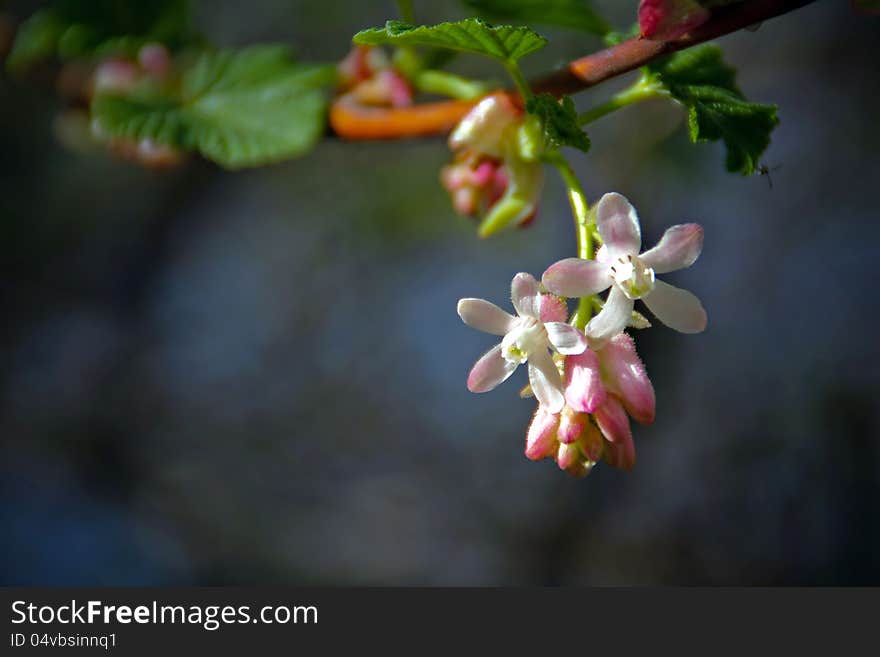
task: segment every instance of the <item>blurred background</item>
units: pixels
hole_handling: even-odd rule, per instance
[[[518,399],[524,371],[490,395],[474,396],[464,387],[468,369],[493,340],[462,325],[454,310],[460,296],[482,297],[506,304],[511,276],[574,254],[572,227],[561,185],[551,175],[540,216],[531,228],[481,242],[467,220],[454,216],[437,174],[449,155],[442,140],[355,144],[329,139],[303,160],[233,174],[198,160],[164,173],[63,149],[52,133],[59,104],[51,86],[0,74],[0,238],[2,325],[0,332],[0,514],[3,584],[88,585],[246,584],[423,585],[880,584],[880,348],[876,339],[880,88],[877,59],[880,19],[854,15],[846,2],[825,0],[722,42],[749,99],[780,104],[782,122],[765,157],[773,176],[738,177],[724,172],[722,145],[690,145],[677,108],[659,101],[624,110],[593,125],[591,154],[572,156],[590,196],[620,190],[639,208],[648,245],[670,224],[699,220],[707,231],[703,257],[671,281],[698,293],[710,315],[708,331],[687,337],[659,326],[635,336],[657,392],[657,423],[635,429],[639,463],[631,474],[600,465],[586,480],[570,479],[550,461],[531,463],[523,457],[524,433],[535,403]],[[396,15],[392,1],[198,2],[196,24],[217,44],[289,41],[309,60],[334,61],[345,55],[352,33]],[[544,29],[552,44],[526,67],[533,74],[600,47],[596,38]],[[465,17],[452,0],[415,4],[423,22]],[[632,22],[637,2],[597,2],[622,30]],[[578,96],[582,107],[602,101],[628,77]]]

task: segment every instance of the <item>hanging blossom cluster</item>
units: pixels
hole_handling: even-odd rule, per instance
[[[444,167],[441,173],[441,182],[450,194],[457,213],[479,219],[479,234],[485,238],[510,225],[525,226],[535,218],[544,181],[543,169],[533,147],[536,124],[508,94],[500,93],[488,96],[478,103],[463,119],[449,137],[449,146],[455,155],[453,163]]]
[[[625,470],[634,467],[635,451],[630,420],[649,425],[655,418],[655,392],[627,329],[651,326],[635,308],[635,301],[641,301],[658,321],[684,334],[704,331],[708,318],[699,300],[691,293],[659,280],[656,276],[691,266],[702,252],[703,230],[697,223],[669,227],[655,247],[642,252],[640,223],[636,210],[623,195],[608,192],[595,206],[595,230],[602,245],[592,255],[595,259],[569,258],[555,263],[545,271],[540,282],[528,273],[518,273],[511,283],[511,299],[515,316],[486,300],[472,298],[460,299],[457,310],[463,321],[471,327],[501,337],[501,341],[478,360],[467,378],[468,389],[476,393],[491,391],[511,376],[519,365],[527,365],[530,391],[539,403],[526,435],[525,455],[533,461],[551,457],[566,473],[584,477],[600,459]],[[584,299],[602,309],[580,330],[569,317],[568,299]],[[500,108],[478,106],[453,135],[452,144],[459,142],[461,134]],[[495,142],[510,139],[508,128],[498,131],[498,123],[489,120]],[[491,152],[493,141],[484,142],[472,135],[467,143],[479,145],[481,153]],[[596,295],[608,291],[603,303]]]

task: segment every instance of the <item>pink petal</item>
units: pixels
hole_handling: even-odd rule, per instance
[[[508,128],[520,119],[521,114],[507,94],[500,93],[485,97],[460,121],[449,137],[449,146],[453,151],[466,147],[476,152],[498,158],[504,156],[504,135]]]
[[[560,469],[564,470],[568,470],[576,466],[580,462],[584,460],[577,445],[573,444],[560,444],[558,448],[556,460]]]
[[[615,284],[611,289],[603,308],[588,324],[586,328],[586,334],[592,343],[599,345],[623,331],[631,318],[634,302],[625,295]]]
[[[556,434],[559,423],[559,416],[548,412],[544,408],[539,406],[528,428],[525,455],[531,460],[539,460],[551,455],[556,448],[557,444]]]
[[[487,392],[495,388],[510,376],[518,365],[508,361],[502,357],[501,352],[502,346],[499,344],[481,357],[473,367],[468,377],[467,386],[470,391],[476,393]]]
[[[568,315],[568,307],[563,299],[553,294],[541,294],[540,316],[541,322],[566,322]]]
[[[597,228],[612,259],[627,255],[635,255],[639,253],[641,246],[641,235],[639,221],[636,210],[626,198],[620,194],[612,192],[604,195],[599,201],[596,207],[596,216]]]
[[[538,284],[534,277],[527,273],[519,273],[512,279],[511,290],[511,300],[517,312],[520,316],[526,316],[539,319],[541,302]]]
[[[622,442],[633,439],[627,414],[620,402],[613,396],[609,395],[603,405],[596,409],[593,415],[601,432],[608,441],[613,443]]]
[[[707,324],[707,315],[698,298],[690,292],[657,280],[653,291],[641,299],[656,317],[667,326],[683,333],[698,333],[703,331]]]
[[[655,416],[655,395],[653,387],[642,362],[637,354],[631,337],[624,332],[615,337],[600,350],[599,355],[602,368],[603,380],[608,390],[618,397],[629,415],[639,422],[645,424],[653,423]]]
[[[651,249],[639,256],[646,266],[653,268],[656,274],[660,274],[685,268],[691,266],[701,253],[703,242],[703,229],[699,224],[692,223],[673,226],[666,230],[659,243]]]
[[[464,323],[475,329],[499,336],[506,334],[512,328],[516,321],[514,317],[497,306],[483,299],[468,298],[459,300],[457,307],[457,311]]]
[[[562,390],[562,382],[558,371],[548,352],[544,350],[530,354],[528,365],[529,379],[532,390],[538,400],[545,409],[552,413],[559,413],[564,406],[565,401]]]
[[[579,355],[565,357],[565,397],[568,404],[574,411],[585,413],[592,413],[606,401],[606,391],[601,381],[598,355],[593,351],[588,349]]]
[[[585,425],[589,423],[589,416],[585,413],[579,413],[566,406],[561,413],[558,431],[557,435],[560,442],[568,444],[577,441],[584,429]]]
[[[583,353],[587,346],[587,340],[585,335],[575,327],[563,322],[548,322],[544,324],[550,342],[556,350],[563,355],[574,355]]]
[[[590,296],[608,288],[611,284],[611,277],[609,267],[596,261],[577,258],[568,258],[557,262],[550,266],[544,273],[542,277],[542,283],[550,291],[565,297],[577,297]]]

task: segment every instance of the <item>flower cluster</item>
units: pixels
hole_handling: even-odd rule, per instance
[[[75,106],[63,111],[55,121],[55,132],[62,143],[74,150],[87,150],[97,145],[105,145],[113,155],[152,168],[162,168],[174,166],[183,160],[182,152],[177,149],[148,139],[137,140],[109,135],[99,123],[89,121],[87,112],[78,106],[82,104],[88,105],[96,94],[128,95],[141,85],[165,85],[173,75],[171,56],[166,47],[158,43],[148,43],[141,47],[134,58],[117,55],[106,58],[94,65],[80,60],[75,60],[64,65],[59,75],[58,83],[59,93]]]
[[[394,67],[382,49],[374,47],[357,45],[339,64],[337,70],[340,92],[350,94],[362,105],[374,106],[407,107],[413,104],[413,89],[407,80]]]
[[[602,242],[594,260],[575,258],[562,260],[548,267],[540,285],[530,274],[518,273],[512,281],[511,299],[518,316],[511,315],[489,302],[479,299],[461,299],[457,312],[468,326],[503,337],[500,343],[478,360],[467,379],[471,392],[488,392],[510,377],[519,364],[528,363],[530,387],[539,403],[527,433],[525,454],[530,459],[553,458],[562,470],[583,477],[601,459],[616,467],[631,469],[636,461],[630,418],[647,425],[655,419],[655,392],[626,328],[633,324],[634,301],[640,298],[659,321],[683,333],[702,332],[708,320],[704,309],[695,295],[658,280],[656,275],[691,266],[702,250],[703,232],[697,223],[670,227],[655,247],[641,253],[641,231],[635,208],[620,194],[608,193],[596,205],[596,230]],[[601,311],[589,321],[583,331],[567,322],[566,297],[590,298],[610,288]]]
[[[543,184],[543,173],[535,148],[534,124],[508,94],[498,93],[485,97],[466,115],[450,135],[449,146],[455,154],[454,162],[442,170],[441,181],[452,197],[454,208],[460,214],[481,219],[479,231],[481,236],[486,237],[510,225],[525,225],[535,217]]]

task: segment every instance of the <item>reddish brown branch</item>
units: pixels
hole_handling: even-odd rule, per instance
[[[604,81],[639,68],[662,56],[723,36],[805,6],[816,0],[750,0],[715,10],[710,20],[683,37],[672,41],[658,41],[640,38],[632,38],[615,46],[592,54],[571,62],[567,68],[535,82],[534,89],[560,95],[573,93],[591,87]]]
[[[643,66],[660,57],[728,34],[805,6],[816,0],[744,0],[743,2],[715,10],[710,20],[684,37],[671,41],[655,41],[636,37],[609,48],[571,62],[568,67],[534,82],[533,87],[536,91],[563,95],[580,91]],[[336,101],[331,112],[331,127],[341,137],[347,139],[377,139],[402,138],[446,133],[454,125],[474,102],[451,101],[391,109],[359,106],[346,96]]]

